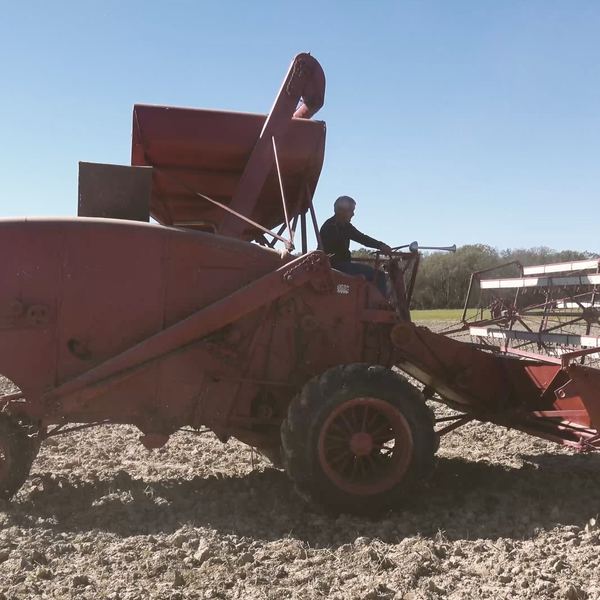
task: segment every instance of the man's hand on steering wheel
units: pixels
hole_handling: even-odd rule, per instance
[[[383,243],[382,243],[379,250],[381,254],[391,256],[393,251],[392,250],[387,244]]]

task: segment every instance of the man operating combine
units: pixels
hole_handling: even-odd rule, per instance
[[[324,252],[329,256],[332,268],[351,275],[364,275],[368,281],[372,282],[375,272],[374,268],[365,264],[351,262],[350,241],[354,241],[366,247],[376,249],[389,256],[393,252],[388,245],[364,234],[359,231],[350,223],[355,211],[356,203],[350,196],[339,196],[334,204],[334,216],[325,221],[320,230],[321,238]],[[383,272],[377,272],[377,286],[383,295],[387,295],[385,276]]]

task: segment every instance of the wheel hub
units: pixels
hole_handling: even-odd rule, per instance
[[[356,456],[364,456],[370,454],[373,449],[373,441],[372,437],[369,433],[363,432],[358,432],[353,435],[350,441],[350,449],[352,453]]]
[[[358,495],[373,495],[385,492],[401,481],[410,464],[413,448],[411,430],[401,411],[397,407],[382,399],[371,397],[356,397],[335,407],[324,423],[319,438],[319,459],[324,472],[338,488],[348,493]]]

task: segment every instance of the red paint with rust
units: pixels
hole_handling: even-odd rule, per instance
[[[315,221],[312,200],[323,160],[325,124],[295,117],[310,117],[321,104],[325,83],[321,68],[312,57],[300,55],[294,61],[269,116],[135,105],[132,165],[153,165],[151,213],[160,224],[94,218],[0,219],[0,372],[21,387],[22,395],[0,397],[0,405],[11,413],[28,416],[46,428],[54,424],[110,422],[137,424],[150,447],[162,444],[168,435],[185,426],[211,428],[223,441],[232,435],[259,448],[279,448],[279,429],[291,399],[309,379],[336,365],[358,363],[400,367],[437,392],[446,403],[477,419],[495,422],[586,449],[599,445],[595,428],[600,418],[597,373],[527,358],[503,356],[434,333],[410,322],[409,303],[418,265],[418,253],[397,253],[389,263],[395,309],[369,281],[332,271],[327,257],[318,250],[294,258],[266,247],[260,227],[270,229],[290,220],[305,225],[307,211]],[[403,419],[377,399],[357,399],[359,409],[371,408],[386,417],[402,447],[394,460],[402,467],[412,448]],[[376,441],[373,432],[359,430],[348,441],[356,456],[364,456]],[[327,426],[321,444],[322,466],[355,492],[361,485],[335,473],[326,452]],[[398,480],[384,477],[362,490],[373,494]],[[414,264],[407,289],[403,271]],[[274,138],[280,165],[273,161]],[[281,202],[280,176],[287,204]],[[395,468],[393,477],[401,477],[403,468]]]

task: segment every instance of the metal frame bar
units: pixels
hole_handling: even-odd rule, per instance
[[[308,250],[307,251],[308,246],[307,241],[307,231],[306,212],[300,212],[301,226],[301,230],[302,250],[302,254],[306,254]]]
[[[224,210],[228,213],[255,227],[264,233],[272,236],[283,242],[287,245],[289,241],[279,235],[274,233],[261,225],[244,216],[227,206],[199,192],[180,180],[174,177],[162,170],[155,167],[153,167],[156,172],[161,174],[182,187]]]
[[[469,304],[473,287],[472,285],[474,280],[481,282],[480,275],[491,272],[497,269],[504,268],[509,266],[515,264],[520,268],[521,272],[523,272],[523,267],[519,260],[514,260],[509,262],[499,265],[478,271],[472,273],[466,298],[462,316],[461,321],[466,322],[466,315],[468,308],[468,304]]]
[[[590,355],[598,354],[599,353],[597,348],[592,347],[576,351],[565,353],[561,355],[561,362],[562,366],[566,368],[570,363],[572,359],[580,357],[584,357]]]
[[[407,291],[407,305],[409,308],[411,302],[416,280],[417,275],[420,264],[420,254],[416,252],[414,260],[413,269],[411,277]]]
[[[529,342],[548,343],[577,346],[584,346],[596,348],[600,348],[600,337],[571,334],[562,334],[542,333],[530,331],[510,330],[495,329],[472,326],[469,329],[470,334],[479,337],[488,337],[498,339],[515,339],[524,340]]]
[[[294,289],[310,281],[314,282],[319,274],[329,282],[332,274],[328,259],[322,252],[315,251],[291,261],[260,279],[165,329],[142,342],[43,395],[42,404],[53,400],[59,403],[67,398],[75,404],[82,399],[89,400],[157,361],[165,358],[173,353],[186,350],[193,344],[201,343],[206,336],[230,323],[243,317]],[[324,269],[319,271],[316,266]]]
[[[105,420],[92,423],[84,424],[63,429],[66,424],[59,425],[53,429],[45,432],[42,439],[47,439],[51,437],[55,437],[59,435],[63,435],[77,431],[87,429],[98,426],[104,425],[115,424],[120,424],[116,422],[111,420]]]
[[[273,151],[277,174],[279,182],[281,196],[284,215],[285,224],[290,235],[289,243],[286,243],[286,248],[290,249],[294,249],[293,237],[293,233],[290,227],[290,223],[288,214],[288,210],[286,201],[284,188],[279,161],[275,136],[272,136],[272,143]]]
[[[600,284],[600,274],[589,274],[591,275],[560,277],[531,277],[485,280],[480,280],[480,285],[482,290],[501,289],[544,288],[561,287],[567,287],[585,285],[596,285]]]
[[[579,270],[584,270],[593,268],[600,269],[600,259],[589,259],[589,260],[565,262],[563,263],[554,263],[550,264],[525,267],[523,269],[523,275],[529,276],[532,275],[542,274],[558,272],[571,272]]]
[[[464,416],[457,417],[455,422],[447,426],[436,432],[439,437],[445,435],[472,421],[475,420],[475,417],[471,415],[462,415]]]
[[[543,362],[554,364],[562,365],[561,359],[556,358],[551,356],[543,355],[530,352],[516,348],[512,348],[508,346],[505,346],[500,348],[501,353],[517,355],[525,358],[529,358]]]
[[[323,246],[317,219],[309,187],[307,182],[305,185],[310,212],[316,237],[319,250],[323,251]]]
[[[286,224],[285,223],[281,225],[281,226],[277,233],[278,237],[282,235],[286,228]],[[279,239],[275,237],[274,237],[272,241],[267,244],[270,248],[274,248],[274,247]]]

